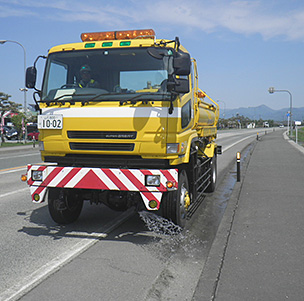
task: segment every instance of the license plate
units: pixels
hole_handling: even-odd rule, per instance
[[[54,114],[52,115],[38,115],[38,129],[62,129],[63,125],[63,120],[62,115]]]

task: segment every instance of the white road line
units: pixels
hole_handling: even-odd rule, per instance
[[[12,167],[12,168],[3,169],[1,170],[0,168],[0,175],[7,174],[7,173],[11,173],[20,171],[24,171],[26,174],[27,170],[27,165],[23,165],[25,166]],[[39,163],[34,163],[31,165],[39,165],[44,163],[41,162]]]
[[[252,137],[256,137],[256,133],[255,135],[248,136],[240,140],[239,140],[236,142],[224,148],[223,148],[222,152],[225,152],[226,151],[237,144],[243,141]]]
[[[0,195],[0,198],[6,197],[12,195],[16,193],[24,192],[25,191],[29,191],[29,187],[25,187],[27,188],[23,188],[18,190],[13,191],[3,194]]]
[[[25,167],[10,170],[0,171],[0,175],[11,173],[15,172],[22,171],[26,172],[26,166],[23,166]]]
[[[63,253],[59,255],[25,278],[17,284],[0,294],[0,300],[11,301],[17,300],[35,287],[48,277],[55,272],[95,244],[101,239],[107,237],[110,232],[111,232],[127,220],[136,212],[132,209],[125,212],[112,221],[107,224],[103,227],[103,232],[98,233],[98,229],[95,233],[88,234],[88,238],[82,240],[72,247],[73,249]]]
[[[16,155],[18,156],[14,155],[16,156],[1,157],[0,156],[0,160],[3,160],[10,159],[18,157],[18,158],[22,157],[26,157],[36,155],[40,155],[40,153],[30,153],[31,154]]]

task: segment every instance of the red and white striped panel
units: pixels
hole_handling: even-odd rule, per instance
[[[43,165],[28,165],[28,184],[30,187],[33,202],[35,194],[39,194],[40,198],[39,203],[43,202],[47,187],[73,188],[86,189],[116,190],[125,191],[136,191],[140,192],[144,202],[149,210],[148,204],[150,200],[156,200],[158,204],[157,208],[158,210],[163,191],[167,191],[166,185],[167,181],[171,181],[175,184],[173,189],[177,189],[178,177],[178,173],[177,169],[168,169],[164,170],[148,169],[143,170],[137,169],[94,168],[62,167]],[[145,175],[160,175],[161,183],[159,187],[151,186],[145,186]],[[35,170],[39,170],[43,171],[43,181],[33,181],[31,178],[31,173]]]

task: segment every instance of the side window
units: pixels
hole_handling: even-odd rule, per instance
[[[191,66],[191,75],[190,73],[191,79],[191,87],[193,90],[194,86],[194,74],[193,63]]]
[[[50,90],[59,88],[67,83],[67,66],[62,64],[59,64],[55,62],[52,62],[49,69],[49,74],[48,78],[49,78],[47,90],[47,92],[48,94]]]
[[[181,124],[182,128],[184,128],[189,124],[191,117],[191,102],[190,100],[182,107],[181,112]]]

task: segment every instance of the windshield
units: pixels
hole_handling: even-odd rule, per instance
[[[124,49],[101,49],[63,52],[50,54],[47,62],[42,91],[42,101],[48,101],[55,100],[62,101],[71,99],[76,100],[80,97],[79,101],[84,100],[118,100],[123,101],[129,98],[138,99],[151,95],[153,100],[168,98],[167,87],[169,56],[165,56],[161,59],[157,59],[148,54],[147,48],[126,48]]]

